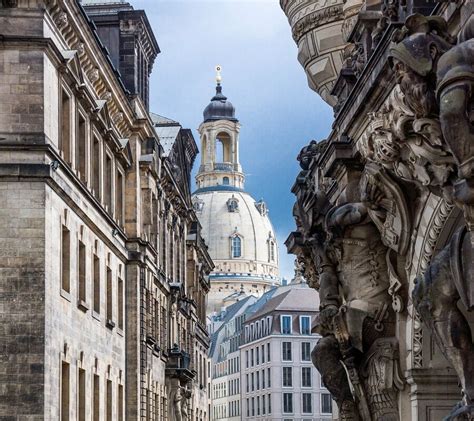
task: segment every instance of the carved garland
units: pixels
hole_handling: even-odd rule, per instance
[[[302,36],[307,33],[320,26],[328,23],[343,19],[343,9],[342,4],[329,7],[319,10],[307,15],[296,23],[293,28],[292,33],[293,39],[298,43]]]
[[[422,276],[428,267],[434,254],[439,236],[444,226],[455,206],[446,202],[445,200],[440,200],[434,212],[424,237],[424,241],[422,245],[420,258],[416,272],[417,276]],[[413,368],[423,368],[423,325],[419,313],[413,308],[412,319],[412,362]]]

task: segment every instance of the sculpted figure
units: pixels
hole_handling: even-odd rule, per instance
[[[474,70],[473,66],[474,60],[473,19],[470,20],[460,38],[460,43],[452,48],[452,39],[446,35],[446,23],[440,18],[415,15],[408,18],[398,44],[391,49],[398,82],[412,111],[422,118],[428,116],[435,121],[439,118],[442,136],[428,132],[428,136],[454,155],[458,175],[449,180],[454,191],[453,198],[465,212],[467,226],[457,231],[448,245],[433,259],[423,278],[418,279],[413,294],[414,303],[423,320],[430,328],[443,353],[457,371],[463,390],[463,401],[449,419],[468,419],[468,414],[474,415],[474,346],[469,324],[457,306],[459,299],[468,311],[474,309],[474,263],[472,235],[472,222],[474,198],[473,181],[474,144],[472,114]],[[440,104],[436,100],[435,91]]]
[[[337,205],[331,207],[325,193],[308,178],[306,171],[308,149],[304,149],[300,155],[303,170],[298,179],[296,192],[297,200],[294,211],[298,229],[303,238],[304,246],[300,248],[299,258],[304,262],[305,277],[311,276],[310,285],[314,285],[320,292],[320,312],[318,329],[323,337],[312,352],[312,359],[326,386],[338,404],[340,420],[399,420],[396,399],[397,392],[403,385],[399,375],[398,360],[398,345],[394,337],[394,313],[392,309],[392,299],[388,293],[390,285],[386,263],[387,247],[382,244],[379,231],[371,219],[366,205],[361,202],[358,183],[349,186]]]
[[[176,421],[184,421],[181,408],[183,404],[183,400],[185,400],[185,398],[183,394],[180,386],[178,386],[176,390],[174,398],[173,403],[174,414]]]

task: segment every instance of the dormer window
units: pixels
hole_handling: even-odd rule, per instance
[[[231,212],[238,212],[238,199],[236,199],[233,195],[227,202],[228,211]]]
[[[266,216],[268,214],[268,210],[265,202],[264,202],[262,198],[261,200],[255,203],[255,205],[257,209],[262,216]]]
[[[193,208],[195,211],[196,212],[202,212],[204,206],[204,202],[201,199],[197,198],[193,201]]]

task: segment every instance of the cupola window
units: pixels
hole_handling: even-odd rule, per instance
[[[255,203],[255,205],[257,209],[262,216],[266,216],[268,214],[268,210],[265,202],[264,202],[262,198],[261,200]]]
[[[237,235],[236,235],[232,237],[231,242],[231,247],[232,257],[234,258],[238,258],[242,256],[242,238]]]
[[[228,211],[231,212],[238,212],[238,199],[236,199],[233,195],[227,202]]]
[[[229,185],[229,177],[223,177],[223,185]]]

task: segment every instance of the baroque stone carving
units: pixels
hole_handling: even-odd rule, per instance
[[[396,41],[398,42],[391,50],[398,83],[405,97],[406,103],[415,116],[415,120],[423,120],[427,126],[423,136],[442,151],[449,151],[454,157],[452,165],[457,171],[444,179],[444,194],[452,188],[454,201],[464,210],[467,224],[456,232],[446,247],[431,260],[424,276],[418,278],[413,294],[413,301],[424,322],[430,329],[441,350],[457,372],[463,389],[464,397],[451,419],[465,419],[474,413],[474,348],[470,326],[456,303],[460,300],[468,311],[474,308],[473,250],[472,231],[472,192],[474,148],[473,126],[471,119],[474,72],[472,54],[474,50],[473,29],[474,19],[469,21],[456,46],[452,48],[453,40],[446,32],[446,23],[440,18],[414,15],[408,18]],[[426,185],[432,185],[432,179]]]

